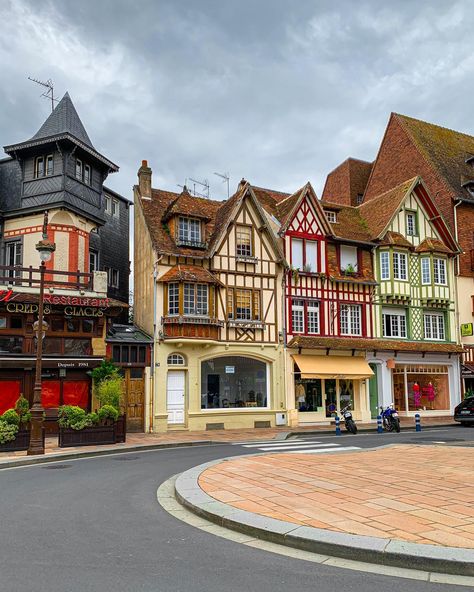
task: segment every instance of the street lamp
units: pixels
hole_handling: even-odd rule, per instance
[[[39,253],[41,262],[39,270],[40,272],[40,283],[38,311],[37,331],[36,366],[35,381],[33,395],[33,404],[31,408],[31,425],[30,442],[27,454],[32,455],[44,454],[44,447],[42,430],[43,426],[43,417],[44,411],[41,400],[42,390],[41,378],[42,368],[43,339],[45,335],[45,330],[43,317],[44,309],[43,303],[44,295],[44,286],[46,266],[46,262],[50,260],[52,254],[57,246],[48,239],[47,233],[48,213],[46,210],[44,216],[42,239],[36,244],[36,248]]]

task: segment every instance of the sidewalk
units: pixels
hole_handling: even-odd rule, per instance
[[[46,438],[45,447],[45,456],[72,455],[76,456],[110,452],[133,450],[141,448],[148,448],[170,446],[252,441],[279,439],[284,439],[292,435],[314,433],[334,433],[336,427],[332,426],[311,425],[292,428],[285,426],[277,428],[236,429],[226,430],[196,431],[179,430],[162,433],[128,433],[126,443],[114,445],[92,446],[69,448],[59,448],[57,437]],[[423,427],[447,425],[455,425],[451,416],[423,419]],[[0,466],[7,461],[22,459],[27,457],[26,451],[0,453]],[[414,428],[414,418],[401,418],[402,428]],[[376,430],[376,423],[358,424],[359,430]]]

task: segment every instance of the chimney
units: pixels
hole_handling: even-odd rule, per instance
[[[140,195],[142,199],[151,200],[151,191],[152,175],[152,171],[148,164],[147,160],[142,160],[142,164],[138,171],[138,183]]]

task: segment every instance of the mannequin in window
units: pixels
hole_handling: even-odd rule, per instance
[[[306,409],[306,393],[304,385],[300,383],[296,385],[295,390],[295,396],[299,411],[305,411]]]
[[[418,383],[419,382],[415,382],[413,386],[414,404],[415,409],[419,409],[421,406],[421,396],[420,387]]]

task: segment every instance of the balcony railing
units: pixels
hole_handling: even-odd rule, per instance
[[[47,269],[45,275],[45,286],[65,289],[91,291],[93,287],[93,274],[82,272],[79,270],[74,272],[61,270]],[[39,268],[32,267],[10,266],[0,265],[0,285],[20,286],[32,288],[39,287],[40,283],[40,272]]]
[[[187,247],[194,248],[203,249],[207,248],[207,243],[202,241],[193,240],[181,239],[177,238],[179,239],[176,239],[176,245],[182,247]]]
[[[208,325],[212,325],[220,327],[224,327],[224,322],[216,318],[206,316],[180,315],[173,315],[169,316],[162,317],[162,324],[177,324]]]

